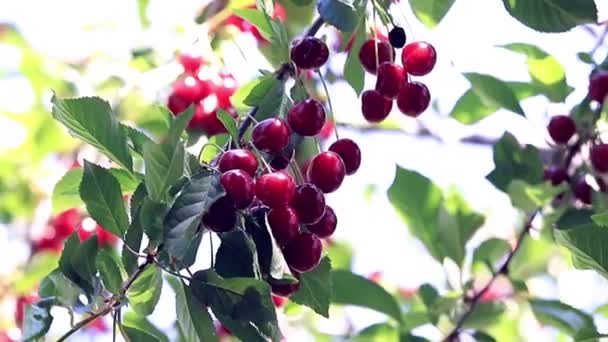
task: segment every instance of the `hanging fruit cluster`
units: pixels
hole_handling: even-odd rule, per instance
[[[405,45],[406,40],[405,33],[402,28],[396,27],[389,34],[390,43],[382,40],[370,39],[364,42],[359,51],[359,58],[365,70],[371,74],[377,75],[375,89],[363,92],[361,99],[361,106],[363,115],[366,120],[373,123],[381,122],[388,116],[392,109],[394,100],[396,100],[398,109],[404,114],[411,117],[417,117],[427,109],[430,102],[430,93],[425,84],[411,79],[412,76],[425,76],[433,69],[436,62],[436,51],[431,44],[419,41]],[[404,46],[401,56],[402,66],[395,63],[395,51],[393,47],[400,48]]]

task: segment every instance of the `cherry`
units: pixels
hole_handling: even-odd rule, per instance
[[[329,50],[326,44],[321,40],[319,38],[308,36],[294,42],[290,52],[290,58],[299,69],[318,69],[327,62],[329,55]]]
[[[556,115],[551,118],[548,127],[548,131],[551,137],[556,143],[561,144],[566,144],[572,137],[576,131],[576,125],[574,121],[571,117],[564,115]]]
[[[601,144],[593,145],[590,150],[590,158],[593,168],[600,173],[608,172],[608,144],[605,144]]]
[[[259,122],[254,127],[252,133],[252,140],[255,147],[263,151],[271,153],[278,153],[282,150],[289,144],[290,136],[290,130],[287,124],[282,120],[278,118],[270,118]]]
[[[598,71],[591,76],[589,86],[589,97],[593,100],[600,102],[604,102],[605,99],[608,94],[608,71]]]
[[[284,306],[288,299],[283,296],[275,295],[274,292],[271,296],[273,303],[276,308],[280,308]]]
[[[219,170],[222,172],[226,172],[230,170],[242,170],[246,172],[251,176],[254,177],[256,173],[258,166],[258,161],[255,155],[250,150],[240,149],[234,149],[225,152],[220,156],[218,164]]]
[[[233,229],[237,222],[236,210],[234,202],[227,196],[223,196],[214,202],[209,208],[202,218],[202,222],[206,227],[215,232],[220,233],[227,232]]]
[[[417,117],[426,110],[430,102],[430,93],[427,87],[422,83],[416,81],[402,84],[397,99],[397,106],[402,113],[411,117]]]
[[[353,140],[349,139],[339,139],[332,144],[329,148],[329,150],[338,154],[341,158],[344,163],[347,176],[355,173],[359,169],[361,162],[361,154],[360,150],[358,146]]]
[[[405,45],[406,41],[406,35],[404,29],[400,27],[396,26],[389,32],[388,38],[389,37],[390,42],[393,47],[397,48],[401,48]]]
[[[286,205],[291,202],[295,194],[296,185],[292,177],[282,172],[272,172],[261,176],[256,182],[255,190],[257,198],[265,205],[271,208],[278,208]]]
[[[51,252],[58,253],[62,251],[63,247],[63,239],[54,235],[52,236],[44,236],[38,240],[34,241],[32,247],[34,252],[50,251]]]
[[[289,111],[287,117],[287,121],[292,131],[303,136],[314,136],[318,134],[324,126],[326,117],[324,107],[317,99],[309,98],[301,102],[296,103]]]
[[[51,224],[57,237],[62,238],[67,237],[73,233],[80,222],[81,218],[80,212],[76,208],[72,208],[64,211],[59,214],[53,219]]]
[[[330,206],[326,206],[324,214],[320,221],[314,224],[307,226],[308,231],[320,238],[327,238],[333,234],[336,228],[337,224],[337,218],[334,211]]]
[[[116,236],[109,232],[99,225],[95,225],[94,229],[87,229],[81,224],[77,231],[77,235],[81,241],[86,241],[94,235],[96,235],[98,244],[99,247],[110,246],[114,246],[118,242],[118,238]]]
[[[173,86],[172,90],[175,95],[191,103],[200,101],[210,94],[211,90],[208,85],[202,82],[194,76],[188,76],[181,79],[176,80]]]
[[[284,249],[284,254],[287,264],[292,268],[299,272],[307,272],[315,268],[320,262],[322,250],[322,244],[321,240],[311,233],[304,232],[294,237]]]
[[[365,119],[369,122],[375,123],[383,121],[389,114],[392,109],[393,103],[389,100],[382,96],[378,91],[374,90],[367,90],[361,94],[361,106],[363,115]]]
[[[572,185],[572,190],[576,198],[582,202],[586,204],[592,204],[592,188],[587,182],[584,176],[580,176],[575,178]]]
[[[376,85],[375,89],[384,97],[391,100],[397,97],[399,93],[400,88],[405,79],[405,74],[403,68],[396,64],[388,62],[383,62],[378,68],[377,74],[378,74]]]
[[[271,162],[270,161],[270,165],[273,169],[278,171],[286,169],[293,158],[295,153],[294,149],[288,148],[286,148],[278,154],[274,156]]]
[[[274,295],[276,295],[281,297],[278,298],[284,299],[285,297],[289,297],[296,292],[299,288],[300,284],[298,283],[295,283],[291,284],[271,284],[271,290],[273,294],[273,301],[275,297]],[[276,300],[275,302],[275,306],[277,304]]]
[[[554,165],[553,165],[544,170],[544,180],[549,181],[553,184],[552,185],[556,186],[560,184],[569,179],[569,176],[567,172],[564,168]]]
[[[410,74],[416,76],[422,76],[427,74],[434,68],[437,58],[435,49],[431,44],[424,42],[414,42],[405,46],[402,52],[402,64],[405,71]]]
[[[368,40],[362,45],[358,55],[362,65],[366,71],[372,74],[376,74],[377,66],[376,62],[379,65],[385,62],[394,62],[394,53],[393,49],[389,43],[380,40],[376,45],[374,39]],[[377,44],[378,56],[378,61],[376,61],[376,46]]]
[[[193,75],[197,73],[201,66],[203,62],[202,58],[199,56],[192,55],[187,53],[181,53],[178,57],[178,59],[183,68],[186,73],[193,74]]]
[[[225,127],[217,116],[217,109],[212,101],[208,102],[206,101],[212,98],[208,98],[196,105],[194,115],[188,125],[189,129],[199,130],[203,131],[208,136],[213,136],[219,134],[226,133]],[[236,118],[238,114],[233,110],[226,111],[233,117]]]
[[[295,210],[287,205],[282,207],[276,208],[270,210],[267,215],[268,223],[275,239],[280,246],[284,246],[299,233],[299,222],[297,214]]]
[[[226,109],[232,108],[230,97],[235,93],[238,87],[238,83],[232,74],[225,72],[220,72],[219,79],[216,79],[213,85],[215,94],[217,98],[219,108]]]
[[[192,102],[189,101],[181,97],[174,93],[173,93],[169,96],[167,106],[171,112],[175,115],[176,115],[186,110],[188,107]]]
[[[338,189],[342,183],[346,172],[344,163],[339,155],[331,151],[327,151],[319,154],[313,158],[307,171],[308,180],[325,193],[330,193]]]
[[[236,208],[241,209],[247,208],[253,201],[254,195],[254,182],[251,176],[246,172],[242,170],[231,170],[224,173],[220,176],[220,181],[226,192],[228,197],[230,197],[234,203]]]
[[[292,206],[295,210],[301,223],[310,224],[318,222],[323,216],[325,209],[325,199],[323,194],[318,187],[310,183],[306,183],[298,186],[294,197],[291,203]]]

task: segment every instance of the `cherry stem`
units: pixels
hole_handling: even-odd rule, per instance
[[[330,119],[334,124],[334,133],[337,141],[339,139],[339,135],[338,132],[332,103],[328,88],[323,75],[322,74],[320,70],[317,70],[317,73],[320,79],[324,89],[325,95],[326,95],[329,108],[330,115]]]
[[[292,159],[289,164],[291,171],[294,176],[299,184],[303,184],[304,182],[304,178],[302,173],[295,159]]]
[[[211,267],[209,268],[214,268],[214,263],[215,265],[214,259],[214,255],[213,238],[211,232],[209,234],[210,253],[210,257]]]

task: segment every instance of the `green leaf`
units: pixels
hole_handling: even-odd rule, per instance
[[[409,3],[414,13],[418,19],[426,26],[431,29],[435,28],[447,13],[453,4],[455,0],[409,0]]]
[[[21,337],[23,341],[34,341],[44,337],[48,331],[54,318],[49,311],[54,304],[54,298],[43,298],[35,303],[26,305],[25,309],[23,327],[22,335]]]
[[[136,328],[124,325],[121,325],[120,328],[121,331],[126,340],[130,342],[156,342],[161,341],[157,337],[152,334]]]
[[[149,2],[149,0],[137,0],[138,6],[138,16],[142,27],[146,28],[148,27],[150,23],[147,14],[147,10]]]
[[[260,33],[266,40],[270,41],[274,39],[274,34],[273,29],[265,13],[256,9],[242,9],[238,8],[233,10],[233,14],[244,19],[253,25],[258,29]]]
[[[504,192],[508,192],[508,187],[511,182],[516,179],[520,179],[530,184],[537,184],[542,181],[543,173],[543,166],[538,149],[530,144],[522,148],[514,136],[507,131],[498,142],[494,145],[493,149],[495,169],[489,174],[486,177],[493,185]]]
[[[358,55],[361,47],[367,38],[366,25],[366,17],[362,16],[361,20],[358,25],[355,34],[355,38],[352,46],[345,63],[343,72],[344,78],[353,89],[358,97],[364,89],[365,73]]]
[[[251,277],[253,278],[260,277],[259,265],[257,263],[257,257],[256,246],[253,240],[243,231],[238,229],[231,232],[221,234],[221,238],[222,242],[217,252],[214,268],[217,273],[222,277],[226,278],[241,277]]]
[[[102,281],[106,289],[108,289],[111,293],[116,294],[120,294],[121,292],[123,280],[122,278],[120,269],[115,259],[109,251],[104,249],[98,252],[96,259],[96,267],[99,271]]]
[[[456,103],[450,114],[451,117],[463,124],[472,124],[477,122],[494,113],[499,110],[501,106],[490,101],[484,101],[473,89],[469,89],[462,95]],[[539,90],[529,83],[517,82],[505,82],[515,95],[518,100],[522,100],[539,94]]]
[[[544,182],[536,185],[531,185],[519,179],[515,179],[508,184],[507,191],[512,203],[514,206],[523,210],[527,213],[531,213],[539,208],[541,208],[550,203],[553,198],[567,190],[567,186],[563,184],[560,186],[555,186],[548,182]]]
[[[474,93],[479,96],[482,102],[488,106],[497,106],[511,111],[517,114],[524,116],[525,114],[519,103],[518,99],[512,89],[508,85],[508,84],[492,76],[476,73],[465,73],[464,75],[471,84]]]
[[[151,243],[156,246],[161,244],[163,236],[163,220],[168,210],[167,204],[155,202],[148,197],[146,197],[142,202],[139,211],[139,221]]]
[[[141,247],[141,243],[143,236],[143,227],[140,220],[141,205],[143,200],[147,196],[144,183],[141,183],[132,195],[130,203],[132,221],[125,235],[123,248],[121,256],[124,268],[130,276],[136,269],[138,265],[138,256],[131,251],[139,252]]]
[[[55,304],[68,308],[71,308],[78,303],[78,298],[82,291],[77,285],[65,276],[56,268],[41,281],[38,292],[41,298],[54,297],[56,302]]]
[[[329,319],[329,310],[332,294],[331,262],[329,258],[324,257],[316,268],[309,272],[301,274],[299,281],[299,289],[289,298],[296,303],[307,306],[314,310],[317,313]]]
[[[500,46],[511,51],[525,55],[527,59],[528,71],[532,79],[532,83],[539,91],[547,96],[552,102],[563,102],[573,89],[567,85],[565,70],[562,64],[555,58],[536,46],[530,44],[520,43],[514,43]]]
[[[468,317],[463,326],[467,328],[476,329],[484,328],[495,323],[500,320],[502,315],[505,311],[505,306],[503,303],[493,302],[486,303],[479,303]]]
[[[67,127],[72,135],[93,146],[117,164],[129,171],[132,171],[132,161],[127,142],[127,138],[118,121],[113,114],[110,105],[105,101],[97,97],[87,97],[71,99],[60,99],[55,96],[50,100],[53,104],[52,114],[54,118]]]
[[[166,334],[153,324],[146,318],[138,315],[133,311],[128,311],[122,315],[122,323],[124,327],[128,327],[136,329],[155,337],[158,341],[165,342],[169,342],[169,339]]]
[[[608,226],[608,211],[606,211],[604,212],[595,214],[591,216],[592,220],[597,224],[604,227]]]
[[[130,145],[131,149],[140,155],[143,155],[143,148],[145,144],[152,141],[146,134],[132,127],[128,126],[122,123],[121,126],[128,138],[131,143]]]
[[[109,232],[121,238],[127,229],[129,222],[122,196],[122,191],[119,183],[116,179],[108,170],[89,162],[85,160],[83,177],[80,186],[80,194],[82,199],[86,205],[87,210],[93,219],[100,225]]]
[[[215,331],[213,321],[205,305],[195,297],[190,288],[185,286],[175,278],[170,278],[173,287],[176,293],[176,304],[177,322],[184,337],[188,341],[219,341]]]
[[[81,244],[76,232],[74,233],[66,240],[59,262],[58,270],[67,278],[83,290],[87,297],[92,298],[95,293],[98,286],[98,278],[95,277],[96,272],[95,261],[98,250],[97,238],[96,234]]]
[[[488,334],[484,332],[480,331],[477,331],[472,335],[476,342],[496,342],[497,340],[495,338]]]
[[[558,243],[569,249],[575,260],[575,267],[585,269],[593,269],[600,273],[604,277],[608,278],[608,230],[594,223],[592,219],[593,211],[586,209],[577,209],[571,208],[564,213],[560,219],[556,222],[554,234]]]
[[[218,109],[216,114],[218,118],[232,138],[237,145],[239,142],[238,129],[236,120],[226,111],[222,109]]]
[[[378,323],[372,325],[365,328],[354,337],[353,341],[357,342],[376,341],[399,341],[399,333],[398,329],[394,326],[388,323]]]
[[[549,300],[531,299],[529,302],[533,312],[536,317],[541,323],[550,325],[571,336],[576,335],[579,331],[590,330],[596,331],[595,325],[591,316],[567,304],[554,300]]]
[[[442,191],[429,179],[417,172],[404,169],[398,166],[397,167],[395,179],[388,190],[388,197],[391,203],[398,213],[406,223],[410,231],[416,238],[420,239],[429,251],[437,260],[442,260],[443,254],[440,249],[437,218],[440,205],[443,200]]]
[[[145,174],[145,182],[149,196],[153,200],[157,202],[166,202],[169,200],[167,190],[176,182],[181,178],[184,172],[185,149],[183,145],[179,143],[173,144],[168,143],[162,144],[157,144],[151,141],[144,145],[143,157],[144,157],[146,173]]]
[[[393,318],[399,322],[402,320],[400,307],[394,297],[389,294],[386,290],[379,285],[361,276],[357,275],[345,270],[333,270],[332,275],[333,292],[332,302],[338,304],[353,305],[371,309],[385,314]]]
[[[55,269],[58,265],[59,255],[53,251],[41,251],[32,255],[21,275],[12,282],[11,288],[14,293],[22,295],[28,294],[35,290],[43,278],[44,278],[49,274],[49,270]]]
[[[256,114],[256,119],[261,120],[267,118],[271,115],[275,115],[281,103],[284,90],[284,85],[282,81],[277,79],[274,75],[265,75],[240,87],[231,98],[231,102],[234,107],[241,109],[247,109],[251,107],[257,107]]]
[[[502,0],[507,11],[516,19],[523,24],[537,31],[554,33],[567,31],[578,25],[597,22],[597,9],[593,0]]]
[[[159,301],[162,289],[162,273],[160,268],[153,265],[148,265],[137,279],[135,280],[127,293],[127,297],[130,305],[137,314],[141,316],[147,316],[151,314]]]
[[[483,242],[480,246],[475,249],[473,256],[473,263],[489,264],[493,265],[506,255],[506,254],[512,250],[508,242],[504,240],[493,238],[494,239],[489,239]]]
[[[590,53],[584,52],[581,52],[577,53],[577,58],[582,62],[588,64],[595,65],[595,62],[592,55]]]
[[[199,228],[202,217],[213,203],[225,194],[223,188],[220,184],[217,175],[209,171],[204,170],[194,176],[185,186],[167,214],[164,223],[164,249],[167,253],[171,263],[176,263],[178,267],[182,268],[191,265],[194,261],[203,232]]]
[[[354,31],[359,21],[359,16],[351,0],[319,0],[317,3],[317,9],[321,18],[327,23],[335,27],[342,32],[350,32]]]

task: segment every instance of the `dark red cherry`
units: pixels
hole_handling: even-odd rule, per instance
[[[551,118],[548,127],[548,131],[551,137],[556,143],[561,144],[566,144],[572,137],[576,131],[576,125],[574,121],[571,117],[564,115],[556,115]]]
[[[81,215],[78,209],[75,208],[71,208],[60,213],[52,220],[51,225],[54,231],[54,235],[59,239],[67,237],[72,234],[80,223],[82,219]]]
[[[323,215],[325,210],[325,199],[321,190],[317,186],[307,183],[298,186],[294,197],[291,203],[292,206],[295,210],[301,223],[307,224],[311,224],[319,221]]]
[[[385,62],[380,65],[378,69],[377,74],[378,75],[375,89],[384,97],[390,100],[396,98],[399,93],[400,88],[405,78],[405,74],[402,67],[396,64],[388,62]]]
[[[603,102],[608,94],[608,71],[598,71],[591,76],[589,86],[589,97],[593,100],[600,102]]]
[[[367,90],[361,94],[361,104],[362,112],[364,117],[368,122],[377,123],[383,121],[389,114],[391,110],[393,105],[392,101],[387,99],[381,95],[378,91],[374,90]]]
[[[608,172],[608,144],[602,144],[597,144],[592,146],[590,150],[590,157],[591,163],[594,169],[600,173]]]
[[[256,173],[258,166],[258,161],[255,155],[250,150],[240,149],[234,149],[224,152],[220,157],[218,164],[219,170],[222,172],[226,172],[230,170],[242,170],[246,172],[251,176],[254,177]]]
[[[192,103],[200,101],[210,94],[211,91],[206,85],[197,78],[193,76],[187,76],[187,77],[176,80],[173,85],[172,92],[176,95],[183,99]]]
[[[174,93],[173,93],[169,96],[167,106],[171,112],[175,115],[179,114],[187,109],[188,107],[192,102],[185,99],[181,97]]]
[[[287,121],[292,131],[303,136],[314,136],[318,134],[324,126],[326,117],[325,112],[322,104],[314,98],[309,98],[297,103],[289,110],[287,117]]]
[[[197,73],[201,66],[203,62],[202,58],[199,56],[193,55],[186,53],[181,53],[178,58],[179,61],[183,68],[186,73],[193,74],[193,75]]]
[[[271,153],[277,153],[284,149],[289,144],[290,136],[290,130],[287,124],[282,120],[278,118],[270,118],[259,122],[255,126],[252,132],[252,140],[255,147],[263,151]]]
[[[348,175],[352,175],[357,171],[360,166],[361,162],[361,154],[360,150],[358,146],[353,140],[349,139],[339,139],[332,144],[329,148],[329,150],[338,154],[341,158],[344,163],[347,176]]]
[[[299,220],[296,212],[291,206],[282,206],[284,207],[275,208],[270,210],[267,215],[268,223],[275,239],[280,246],[284,246],[299,233]]]
[[[202,222],[206,227],[215,232],[221,233],[229,231],[233,229],[236,223],[236,209],[233,201],[228,196],[224,196],[215,201],[209,208],[207,212],[203,215]]]
[[[322,191],[325,193],[331,193],[339,188],[345,176],[346,172],[344,163],[339,155],[331,151],[327,151],[319,154],[311,160],[307,173],[309,181],[318,187]]]
[[[296,283],[292,284],[271,284],[271,289],[272,293],[278,296],[285,297],[289,297],[293,294],[299,289],[300,283]],[[275,305],[279,306],[276,301],[275,300]],[[274,302],[274,298],[273,296],[273,300]]]
[[[334,211],[330,206],[326,206],[324,214],[320,221],[314,224],[307,226],[308,231],[320,238],[327,238],[331,236],[335,231],[337,224],[337,218]]]
[[[227,196],[231,198],[235,204],[235,208],[242,209],[247,208],[253,202],[254,194],[254,182],[251,176],[246,172],[242,170],[231,170],[224,173],[220,176],[220,181],[226,192]]]
[[[572,190],[576,198],[582,202],[586,204],[592,204],[592,194],[593,190],[591,186],[587,182],[584,176],[579,176],[574,179],[572,186]]]
[[[393,49],[389,43],[384,41],[380,41],[379,43],[375,44],[373,39],[368,40],[362,45],[358,55],[362,65],[366,71],[372,74],[376,74],[377,66],[385,62],[394,62],[394,53]],[[377,44],[378,56],[378,62],[376,59],[376,46]]]
[[[278,171],[286,169],[293,158],[295,153],[294,149],[288,148],[282,151],[278,154],[273,156],[273,159],[271,160],[270,165],[272,169]]]
[[[290,58],[299,69],[317,69],[324,65],[327,61],[329,56],[329,50],[326,44],[318,38],[310,36],[296,41],[293,45],[290,52]]]
[[[215,78],[212,80],[208,80],[209,84],[213,84],[214,92],[217,98],[219,108],[226,109],[226,110],[232,108],[230,97],[235,93],[238,87],[238,83],[232,74],[223,71],[219,73],[219,78]]]
[[[282,172],[273,172],[271,173],[265,174],[258,178],[255,185],[256,197],[265,205],[271,208],[278,208],[286,205],[290,203],[294,196],[296,187],[295,183],[292,177]]]
[[[431,44],[424,42],[414,42],[405,46],[402,52],[402,64],[405,71],[411,75],[418,76],[422,76],[427,74],[434,68],[437,57],[435,49]]]
[[[411,117],[417,117],[426,110],[430,102],[430,93],[427,87],[422,83],[416,81],[402,84],[397,99],[397,106],[402,113]]]
[[[322,250],[322,243],[320,239],[311,233],[304,232],[294,237],[284,249],[284,255],[287,263],[290,267],[299,272],[307,272],[315,268],[320,262]]]
[[[217,108],[207,102],[209,98],[202,101],[201,103],[196,105],[194,115],[188,125],[190,129],[203,131],[208,136],[213,136],[219,134],[225,133],[227,132],[224,126],[217,116]],[[237,114],[234,110],[229,110],[227,111],[232,117],[236,118]]]
[[[545,169],[543,178],[544,180],[549,181],[554,185],[556,186],[560,184],[569,179],[569,175],[565,169],[559,166],[555,165],[552,165]]]

